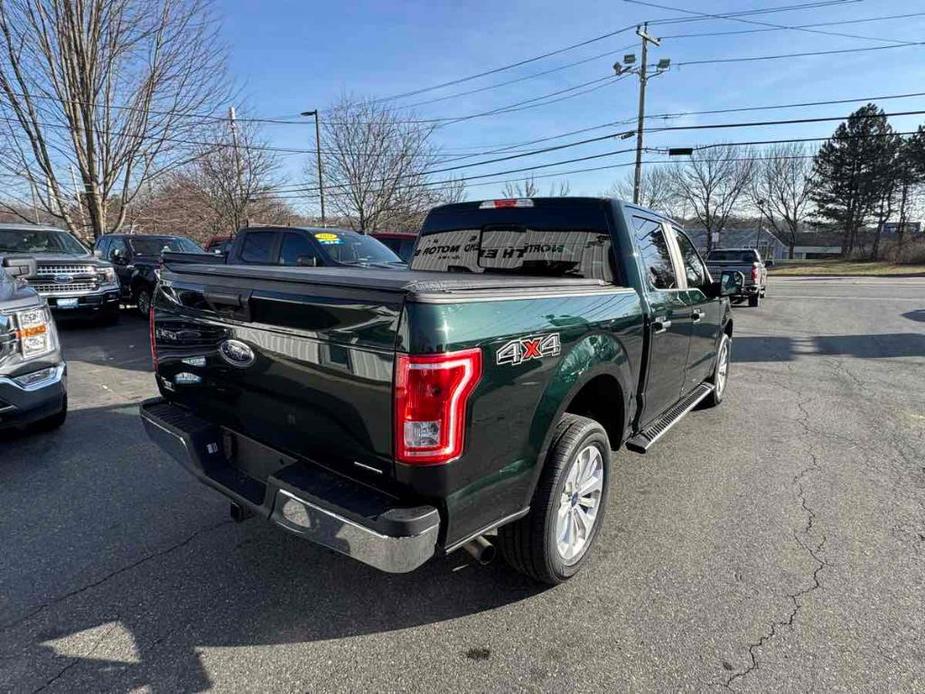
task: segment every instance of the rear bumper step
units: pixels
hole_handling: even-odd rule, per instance
[[[714,385],[707,383],[702,383],[687,396],[664,413],[644,430],[625,442],[628,449],[640,453],[644,453],[676,423],[714,390]]]
[[[435,554],[440,520],[438,511],[432,506],[405,507],[393,497],[309,463],[295,460],[284,454],[274,452],[279,459],[287,463],[262,481],[249,476],[234,467],[226,454],[223,439],[228,431],[160,398],[142,402],[140,413],[149,437],[199,480],[227,497],[235,504],[263,517],[308,540],[390,573],[405,573],[419,567]],[[249,446],[263,446],[249,439]]]

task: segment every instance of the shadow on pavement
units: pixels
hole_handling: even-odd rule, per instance
[[[56,318],[56,323],[66,359],[119,369],[146,372],[151,372],[150,349],[147,322],[130,311],[123,310],[119,322],[112,325],[104,325],[94,321],[75,318],[61,320]]]
[[[184,472],[145,438],[134,407],[79,409],[58,432],[5,443],[0,469],[0,503],[11,522],[0,523],[0,545],[15,562],[0,560],[0,681],[19,689],[37,689],[58,676],[57,685],[76,690],[124,690],[146,687],[153,691],[201,691],[212,685],[199,657],[203,648],[303,643],[385,632],[450,620],[524,600],[543,589],[498,562],[486,568],[471,565],[465,552],[433,560],[412,574],[388,575],[320,548],[256,518],[239,525],[229,520],[226,502]],[[46,494],[39,502],[29,492],[41,481]],[[121,633],[131,647],[119,651],[112,642]],[[83,454],[67,457],[83,441]],[[120,439],[133,442],[130,447],[114,445]]]
[[[912,357],[925,357],[925,333],[890,333],[882,334],[800,337],[734,337],[733,362],[758,362],[791,361],[801,357],[824,356],[840,356],[869,359]]]
[[[902,314],[902,317],[906,318],[910,320],[921,322],[925,322],[925,309],[919,309]]]

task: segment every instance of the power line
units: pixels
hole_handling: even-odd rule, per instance
[[[519,67],[550,57],[557,55],[633,30],[639,23],[634,23],[615,30],[567,46],[494,68],[463,77],[450,80],[436,84],[376,99],[375,102],[392,101],[444,88],[488,76]],[[795,5],[727,13],[718,17],[746,16],[816,8],[861,1],[859,0],[827,0],[820,2],[808,2]],[[697,19],[684,18],[672,20],[657,20],[649,24],[658,23],[662,24],[698,21]]]
[[[821,22],[797,25],[789,27],[777,27],[723,31],[687,33],[682,34],[664,35],[660,37],[664,40],[673,39],[709,37],[781,31],[789,29],[796,30],[819,27],[875,22],[923,16],[925,12],[911,13],[844,20]]]
[[[525,167],[483,174],[478,174],[451,179],[445,179],[438,181],[424,181],[408,184],[408,187],[439,187],[461,182],[530,171],[627,153],[633,151],[633,147],[620,150]],[[692,145],[693,150],[702,150],[725,146],[749,146],[830,141],[845,141],[870,137],[884,137],[913,135],[918,131],[901,131],[892,133],[843,136],[837,136],[746,141],[742,142],[723,142]],[[283,191],[281,188],[273,189],[290,195],[286,199],[310,198],[318,190],[317,186]],[[588,171],[599,170],[621,166],[632,166],[635,162],[627,162],[622,164],[586,170]],[[347,184],[337,184],[324,187],[327,190],[348,188]],[[555,177],[585,171],[574,171],[556,172]],[[645,148],[650,152],[665,152],[666,148]],[[427,175],[427,171],[411,176],[416,177]],[[383,183],[388,181],[382,180],[375,180],[368,183]],[[683,163],[686,159],[678,159],[677,163]],[[747,157],[743,159],[758,159],[755,157]],[[645,164],[658,162],[642,162]]]
[[[925,42],[910,42],[899,45],[894,45],[856,48],[821,51],[817,51],[761,56],[748,56],[685,61],[674,63],[673,67],[696,65],[733,63],[740,62],[749,62],[790,58],[830,55],[896,49],[923,46]]]
[[[717,14],[695,11],[658,4],[645,0],[623,0],[628,3],[633,4],[692,15],[706,19],[725,19],[742,23],[767,27],[779,30],[791,30],[824,35],[877,41],[894,44],[900,44],[907,43],[899,40],[827,31],[803,27],[782,25],[756,20],[752,20],[733,17],[727,17]]]
[[[670,131],[720,129],[730,128],[757,127],[777,125],[802,124],[824,122],[843,121],[852,118],[867,118],[896,117],[925,114],[925,110],[910,111],[853,116],[821,117],[759,121],[738,122],[722,124],[715,123],[684,126],[668,126],[648,129],[644,131],[654,133]]]

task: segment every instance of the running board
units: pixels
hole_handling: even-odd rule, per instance
[[[632,437],[626,442],[626,446],[629,450],[639,453],[644,453],[674,425],[700,402],[714,391],[714,384],[702,383],[687,396],[657,418],[648,428]]]

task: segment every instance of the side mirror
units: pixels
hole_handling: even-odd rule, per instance
[[[102,256],[102,251],[98,248],[97,248],[92,251],[92,254],[95,258],[102,259],[103,255]]]
[[[8,275],[15,278],[25,278],[33,276],[37,273],[37,263],[35,259],[31,257],[5,257],[2,262],[2,266]]]
[[[744,284],[744,275],[738,271],[730,271],[722,271],[720,281],[720,296],[730,296],[736,294]]]
[[[765,260],[764,263],[766,268],[770,268],[774,266],[774,262],[773,259],[768,258],[770,259]]]
[[[299,256],[297,259],[297,265],[300,266],[311,267],[315,267],[319,264],[316,256]]]

